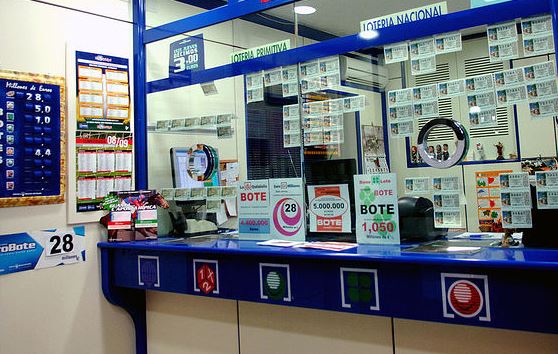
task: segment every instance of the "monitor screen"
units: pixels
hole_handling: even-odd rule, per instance
[[[196,145],[196,149],[190,148],[171,148],[170,152],[171,158],[172,175],[174,188],[192,188],[201,187],[209,185],[218,185],[217,167],[218,162],[215,151],[211,148],[203,145]]]

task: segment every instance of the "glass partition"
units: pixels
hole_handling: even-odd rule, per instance
[[[397,196],[404,198],[425,198],[429,233],[424,238],[438,237],[449,229],[497,231],[529,225],[531,211],[530,203],[509,206],[509,196],[499,188],[500,175],[527,171],[533,174],[540,164],[557,156],[556,117],[558,110],[553,34],[549,15],[540,14],[531,18],[481,26],[378,46],[365,45],[384,35],[382,30],[361,32],[360,39],[350,36],[336,43],[339,47],[321,47],[323,53],[310,44],[360,32],[360,21],[428,4],[418,1],[405,5],[385,5],[378,14],[359,2],[346,9],[342,2],[304,0],[295,4],[313,6],[317,11],[311,15],[295,17],[292,4],[213,26],[148,45],[148,81],[195,77],[194,85],[148,94],[149,142],[149,188],[163,189],[205,187],[206,199],[179,200],[176,189],[172,193],[177,207],[186,213],[186,219],[210,220],[215,228],[237,228],[237,205],[231,198],[209,198],[210,187],[237,186],[239,181],[281,178],[302,178],[306,186],[347,184],[352,227],[341,232],[315,232],[307,221],[309,239],[356,240],[356,204],[353,175],[395,172],[397,176]],[[172,43],[183,41],[203,46],[203,69],[240,70],[244,74],[200,83],[206,72],[188,67],[184,73],[173,73],[182,63],[173,61]],[[195,175],[207,161],[195,162],[196,150],[218,158],[213,177]],[[176,165],[178,151],[186,150],[188,183],[185,187],[178,186]],[[271,67],[277,53],[290,48],[294,58],[303,57],[310,59]],[[447,13],[468,9],[468,1],[457,1],[448,3]],[[305,187],[304,203],[307,219],[311,217],[311,196]],[[337,49],[360,42],[361,48],[343,54]],[[247,61],[259,50],[262,61]],[[175,215],[170,218],[168,230],[172,231]],[[416,231],[401,230],[402,236]],[[267,70],[256,70],[262,62]],[[183,58],[181,46],[177,58]]]

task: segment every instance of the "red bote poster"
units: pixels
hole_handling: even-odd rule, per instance
[[[347,183],[342,185],[308,186],[308,194],[310,202],[310,231],[321,233],[351,233],[351,226],[350,203]]]

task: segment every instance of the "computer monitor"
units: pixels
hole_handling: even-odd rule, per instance
[[[208,186],[219,186],[219,163],[217,151],[213,148],[204,144],[199,144],[192,147],[176,147],[170,149],[172,176],[174,188],[192,188]]]
[[[338,159],[336,160],[324,160],[306,161],[305,165],[306,181],[306,186],[341,184],[347,184],[349,191],[352,228],[351,234],[345,233],[318,233],[308,232],[308,238],[315,240],[332,240],[355,241],[355,223],[356,221],[354,189],[354,177],[357,173],[357,165],[355,159]]]

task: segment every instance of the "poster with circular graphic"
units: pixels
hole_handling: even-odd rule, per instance
[[[302,179],[298,178],[293,178],[289,179],[270,179],[270,188],[272,219],[272,228],[271,232],[273,238],[282,239],[287,239],[293,241],[305,241],[304,197],[303,192],[304,192]]]

